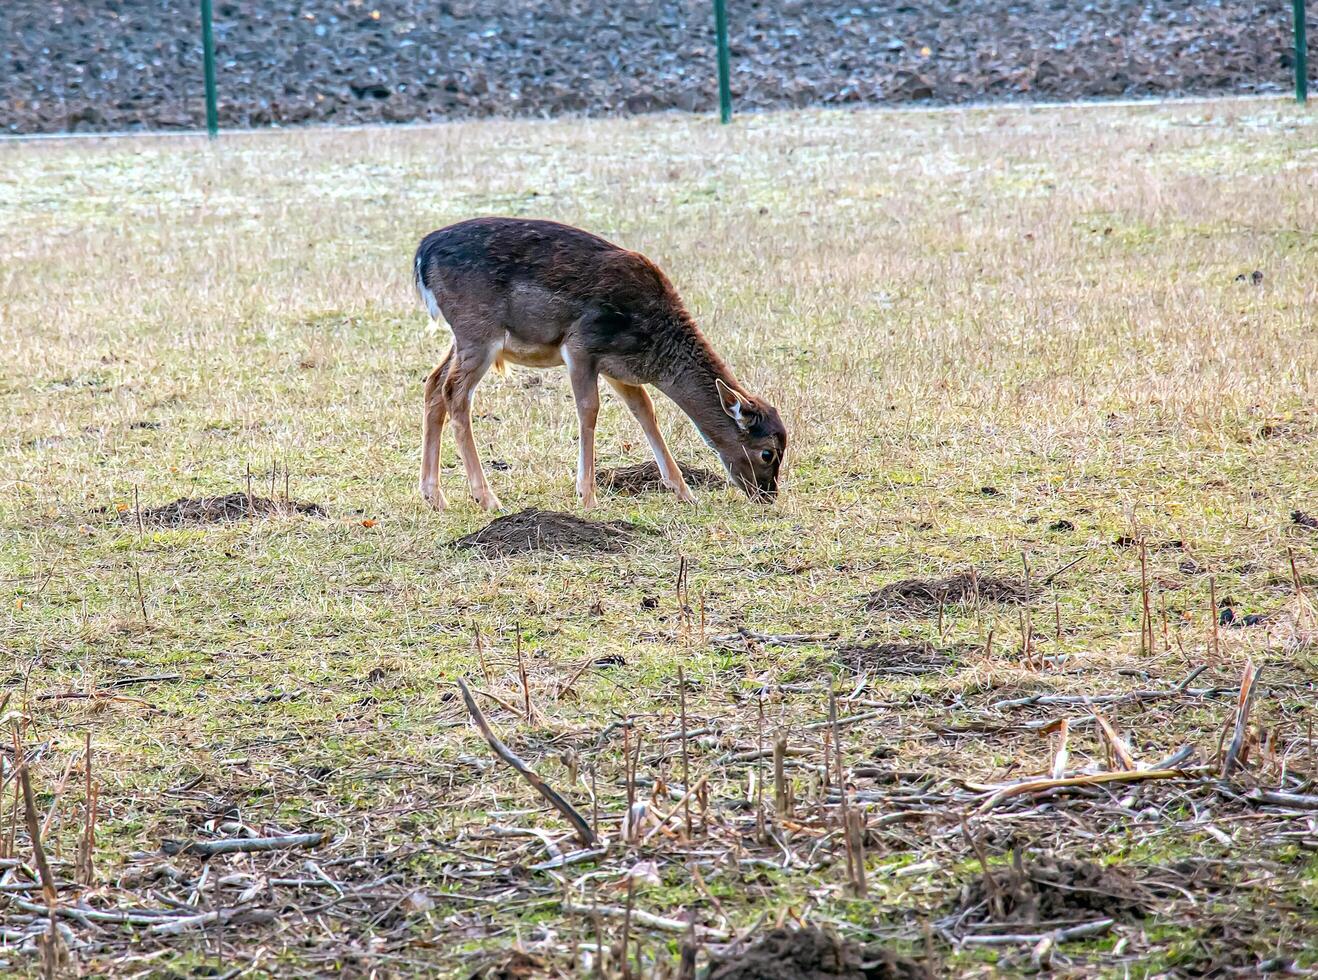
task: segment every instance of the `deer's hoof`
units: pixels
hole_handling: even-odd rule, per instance
[[[665,483],[668,489],[672,490],[680,502],[688,504],[697,504],[697,498],[685,483],[678,485]]]
[[[428,486],[424,483],[419,487],[421,496],[425,503],[431,508],[438,511],[443,511],[447,509],[448,505],[447,499],[440,488],[436,485],[432,485]]]
[[[582,508],[587,510],[595,508],[598,504],[596,489],[593,480],[590,482],[584,482],[579,480],[576,485],[576,492],[579,497]]]

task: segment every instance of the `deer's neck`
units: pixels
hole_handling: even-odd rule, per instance
[[[669,360],[655,385],[689,417],[706,443],[717,451],[736,440],[736,425],[723,409],[715,383],[716,379],[734,388],[738,386],[730,371],[695,327],[689,324],[682,340],[683,351]]]

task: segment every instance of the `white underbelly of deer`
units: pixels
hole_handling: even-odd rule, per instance
[[[509,331],[505,331],[503,344],[498,358],[507,362],[534,368],[549,368],[564,365],[561,349],[558,345],[547,345],[523,342],[516,337]]]

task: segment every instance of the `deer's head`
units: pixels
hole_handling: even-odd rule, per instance
[[[734,484],[753,500],[772,503],[778,492],[779,473],[787,443],[786,429],[776,409],[765,401],[735,390],[720,379],[715,379],[719,402],[730,423],[721,426],[721,437],[713,445]]]

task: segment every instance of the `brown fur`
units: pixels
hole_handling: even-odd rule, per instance
[[[445,506],[437,484],[439,437],[447,414],[453,415],[455,435],[474,496],[486,508],[499,506],[481,470],[470,428],[470,395],[488,367],[508,361],[534,367],[567,366],[577,404],[581,438],[577,485],[586,507],[594,503],[594,430],[598,409],[598,379],[602,374],[640,422],[665,481],[683,500],[694,500],[661,436],[645,386],[654,385],[678,404],[721,458],[733,482],[752,498],[773,499],[787,435],[775,408],[747,393],[699,330],[670,281],[652,261],[582,230],[553,222],[506,218],[480,218],[459,223],[427,235],[414,258],[417,285],[432,312],[440,312],[453,330],[454,347],[427,381],[423,431],[422,494],[436,506]]]

